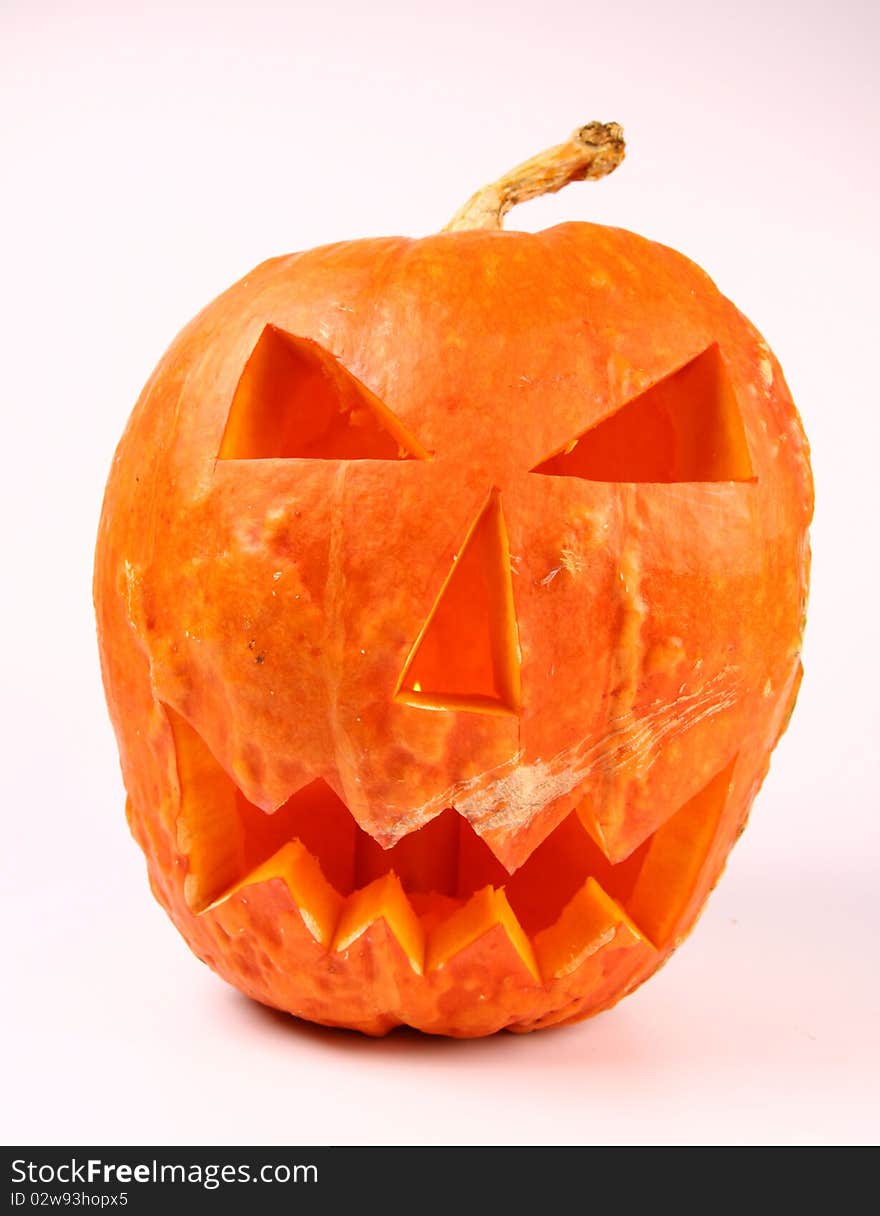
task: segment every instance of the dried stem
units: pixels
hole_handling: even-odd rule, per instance
[[[541,195],[556,192],[571,182],[587,179],[595,180],[613,171],[624,159],[625,149],[622,129],[618,124],[593,122],[577,130],[570,139],[539,154],[517,166],[495,182],[478,190],[443,229],[450,232],[475,229],[494,230],[502,228],[504,216],[515,205]]]

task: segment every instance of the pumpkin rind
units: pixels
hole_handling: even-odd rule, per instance
[[[322,1023],[381,1033],[402,1022],[436,1033],[468,1036],[574,1020],[612,1004],[653,972],[692,926],[746,818],[796,694],[807,584],[812,489],[806,441],[779,366],[759,335],[701,270],[678,253],[627,232],[588,224],[567,224],[539,233],[469,232],[348,242],[266,262],[207,307],[176,339],[145,388],[114,458],[99,531],[95,579],[101,660],[128,796],[129,823],[146,856],[153,890],[197,955],[253,998]],[[571,924],[594,925],[597,944],[557,975],[541,972],[541,959],[561,958],[568,946],[516,937],[497,889],[463,922],[484,927],[457,950],[432,946],[430,919],[413,913],[417,934],[388,881],[369,905],[378,919],[340,948],[314,921],[345,915],[338,892],[314,897],[324,912],[302,915],[293,888],[311,880],[291,853],[276,875],[247,881],[214,906],[197,911],[185,892],[191,852],[183,825],[174,715],[192,729],[245,800],[269,815],[310,782],[323,779],[366,834],[388,849],[453,805],[508,871],[516,872],[573,811],[611,862],[624,863],[725,773],[725,795],[693,865],[693,835],[667,848],[663,864],[691,876],[657,942],[591,888],[567,914]],[[318,344],[387,408],[421,447],[419,459],[218,459],[241,372],[267,326]],[[754,477],[743,481],[603,482],[532,471],[639,394],[715,345],[735,398]],[[519,702],[510,714],[427,709],[398,696],[409,658],[466,537],[494,493],[504,515],[517,634]]]

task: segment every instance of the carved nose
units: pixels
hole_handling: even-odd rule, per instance
[[[426,709],[452,709],[483,713],[519,713],[521,702],[521,661],[514,601],[509,545],[499,489],[493,487],[487,501],[466,534],[432,608],[409,653],[395,695],[396,700]]]

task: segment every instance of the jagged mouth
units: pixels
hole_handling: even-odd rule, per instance
[[[187,720],[166,706],[175,739],[180,787],[178,846],[189,862],[184,891],[191,913],[205,916],[249,887],[275,881],[285,883],[309,932],[327,951],[343,953],[376,922],[382,919],[418,975],[432,972],[499,924],[538,984],[572,972],[590,954],[617,939],[662,949],[674,938],[690,904],[724,812],[735,758],[624,860],[614,865],[598,847],[575,808],[511,875],[464,817],[451,807],[386,850],[361,828],[328,783],[318,779],[299,791],[272,815],[249,803]]]

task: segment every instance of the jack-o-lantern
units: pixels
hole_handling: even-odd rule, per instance
[[[114,459],[100,528],[95,581],[103,673],[126,781],[130,827],[146,854],[152,888],[196,954],[250,997],[308,1019],[380,1034],[400,1023],[460,1037],[567,1022],[609,1006],[651,974],[691,927],[741,829],[796,696],[807,577],[811,483],[805,439],[779,367],[761,337],[700,269],[676,252],[624,231],[575,222],[535,234],[500,231],[500,217],[513,201],[610,170],[623,157],[619,127],[594,124],[476,196],[446,232],[420,240],[371,238],[269,260],[211,304],[177,338],[145,388]]]

